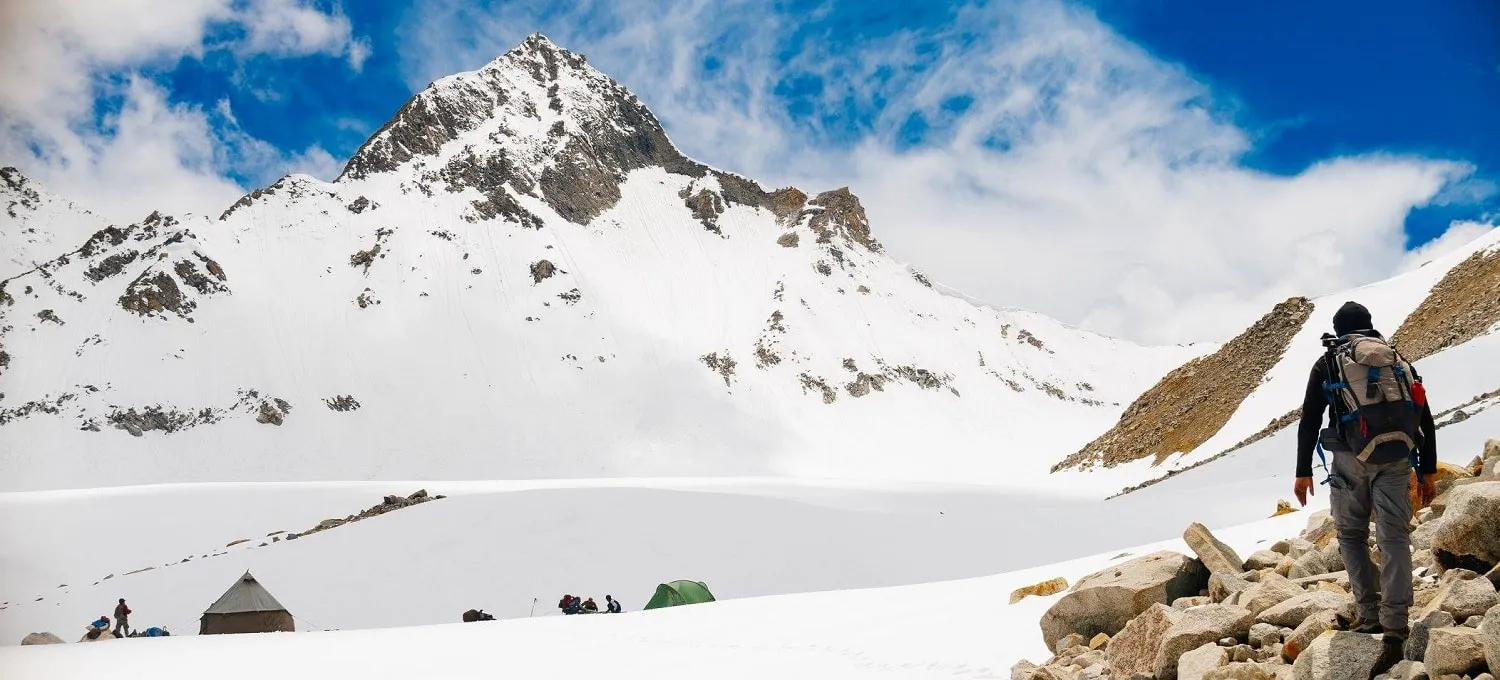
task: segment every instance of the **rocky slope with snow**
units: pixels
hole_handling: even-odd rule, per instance
[[[1214,351],[1173,371],[1134,401],[1114,427],[1055,466],[1056,471],[1088,471],[1146,461],[1151,469],[1136,466],[1120,479],[1153,480],[1168,472],[1207,462],[1282,431],[1296,423],[1310,368],[1322,352],[1319,336],[1332,330],[1332,314],[1347,300],[1355,300],[1370,308],[1376,326],[1391,335],[1398,348],[1426,375],[1422,360],[1469,345],[1500,330],[1500,230],[1492,230],[1467,245],[1428,261],[1417,269],[1374,284],[1313,299],[1295,298],[1282,303],[1242,334]],[[1500,377],[1489,362],[1472,357],[1460,380],[1427,380],[1435,411],[1447,416],[1486,407],[1500,387]]]
[[[295,175],[251,193],[216,217],[152,215],[132,225],[109,225],[6,169],[0,200],[10,272],[0,287],[0,488],[14,490],[183,481],[476,478],[774,474],[1027,483],[1114,421],[1125,404],[1167,370],[1211,347],[1146,348],[1074,329],[1037,314],[975,305],[883,253],[858,198],[846,190],[772,189],[683,157],[642,102],[579,57],[536,35],[480,70],[439,80],[413,98],[359,150],[333,184]]]

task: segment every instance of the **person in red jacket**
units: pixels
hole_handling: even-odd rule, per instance
[[[130,608],[126,604],[125,599],[120,598],[114,612],[116,621],[116,625],[113,631],[116,637],[127,636],[130,634],[128,619],[131,612]]]

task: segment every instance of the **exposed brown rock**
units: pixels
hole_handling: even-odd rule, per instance
[[[1487,331],[1500,320],[1500,250],[1475,253],[1448,272],[1423,301],[1406,319],[1393,337],[1406,359],[1417,360],[1447,348],[1467,342]]]
[[[1194,360],[1171,372],[1127,408],[1116,427],[1055,466],[1053,471],[1071,468],[1086,469],[1100,464],[1108,467],[1148,457],[1161,461],[1173,453],[1192,451],[1215,434],[1281,358],[1291,340],[1302,327],[1315,307],[1307,298],[1295,297],[1280,304],[1214,354]]]
[[[1067,589],[1069,585],[1066,579],[1060,577],[1016,589],[1010,594],[1009,604],[1014,604],[1029,596],[1049,596]]]

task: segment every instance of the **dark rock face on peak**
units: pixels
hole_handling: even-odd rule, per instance
[[[481,70],[437,81],[410,99],[349,161],[338,181],[352,181],[409,167],[418,189],[431,194],[433,184],[455,193],[473,189],[483,196],[474,200],[466,219],[477,222],[499,218],[527,228],[542,228],[543,220],[525,208],[517,196],[535,196],[568,222],[586,225],[621,200],[621,185],[632,171],[652,167],[697,180],[712,176],[718,189],[694,187],[687,207],[712,231],[716,215],[735,205],[768,210],[788,227],[807,217],[824,243],[836,235],[878,250],[859,202],[846,188],[825,193],[812,200],[794,187],[769,191],[748,178],[712,169],[685,156],[671,143],[660,122],[646,105],[619,83],[589,66],[583,57],[557,46],[544,36],[534,34]]]

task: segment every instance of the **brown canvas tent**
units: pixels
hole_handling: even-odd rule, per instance
[[[248,571],[206,610],[200,620],[200,635],[217,634],[271,632],[283,631],[290,632],[295,630],[292,616]]]

